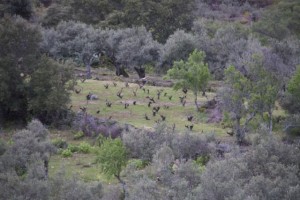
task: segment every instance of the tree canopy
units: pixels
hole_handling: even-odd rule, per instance
[[[19,18],[5,18],[0,20],[0,42],[1,46],[0,67],[0,115],[2,119],[16,121],[20,120],[25,121],[33,117],[40,118],[43,122],[50,123],[60,118],[63,111],[68,109],[66,105],[69,101],[70,95],[68,91],[72,90],[72,82],[73,76],[70,70],[64,66],[57,63],[42,55],[39,51],[39,43],[41,40],[41,35],[38,28]]]
[[[195,105],[198,111],[199,111],[200,108],[197,101],[197,97],[199,92],[200,92],[204,95],[207,88],[208,82],[210,79],[210,73],[208,67],[208,65],[204,63],[205,55],[205,53],[201,51],[194,50],[189,56],[188,61],[182,61],[184,60],[174,62],[173,68],[169,70],[168,71],[168,76],[170,77],[178,80],[173,88],[177,89],[181,88],[190,89],[194,93],[195,99]]]

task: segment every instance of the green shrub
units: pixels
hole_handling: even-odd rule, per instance
[[[60,138],[55,138],[57,139],[52,140],[52,144],[59,149],[66,149],[68,146],[67,142],[64,140]]]
[[[71,157],[72,155],[72,153],[70,149],[66,149],[62,151],[61,154],[63,157]]]
[[[145,72],[148,74],[154,74],[155,69],[151,64],[150,66],[149,64],[145,66]]]
[[[92,149],[92,148],[90,144],[86,142],[82,142],[81,144],[80,142],[79,148],[79,152],[84,153],[90,153]]]
[[[80,150],[79,146],[78,146],[71,144],[68,146],[68,148],[72,153],[77,152],[81,151]]]
[[[202,107],[199,109],[200,114],[201,113],[205,113],[206,112],[206,108]]]
[[[197,159],[195,161],[196,164],[200,166],[205,166],[208,162],[210,158],[209,155],[204,155],[206,156],[201,156],[197,157]]]
[[[223,119],[221,125],[222,123],[223,128],[228,128],[226,127],[231,128],[233,127],[232,120],[230,118],[230,114],[228,112],[224,112]]]
[[[140,159],[130,159],[128,164],[134,166],[134,168],[140,170],[145,168],[147,164],[148,163]]]
[[[75,139],[73,140],[78,140],[84,137],[84,133],[82,131],[78,131],[80,132],[75,133],[73,138]]]

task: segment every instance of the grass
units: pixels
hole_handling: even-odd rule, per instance
[[[113,182],[114,183],[117,181],[113,179],[109,179],[101,173],[99,168],[97,164],[95,163],[96,155],[91,153],[89,154],[73,153],[73,156],[68,158],[64,158],[60,155],[55,155],[51,157],[49,164],[49,173],[50,177],[60,171],[58,170],[64,169],[65,172],[67,177],[77,176],[80,179],[87,182],[94,181],[100,181],[108,184]]]
[[[77,152],[73,153],[71,157],[64,158],[62,155],[58,154],[52,156],[49,163],[49,175],[52,176],[59,172],[62,168],[66,173],[67,177],[77,176],[82,180],[87,182],[92,181],[100,181],[108,184],[118,182],[114,178],[108,179],[105,175],[101,173],[99,166],[95,163],[96,157],[96,151],[94,147],[91,152],[87,153],[79,153]],[[66,141],[70,144],[78,146],[84,142],[92,143],[92,139],[84,138],[80,140],[73,140],[73,133],[69,131],[50,130],[51,134],[50,135],[50,139],[55,139],[60,138]]]
[[[78,82],[77,88],[81,88],[82,92],[79,94],[73,93],[72,98],[73,111],[79,111],[81,107],[86,107],[88,113],[98,117],[107,118],[111,117],[114,120],[124,123],[131,124],[139,128],[151,128],[156,125],[156,121],[161,119],[160,115],[152,116],[152,106],[161,106],[159,114],[166,116],[166,122],[167,126],[172,127],[175,123],[177,131],[186,131],[185,125],[189,125],[192,123],[187,121],[187,115],[193,115],[195,120],[193,122],[194,125],[193,132],[198,133],[214,132],[219,135],[225,132],[218,124],[206,124],[207,117],[205,113],[198,113],[195,108],[194,101],[194,95],[189,91],[187,95],[186,106],[182,106],[179,100],[179,96],[183,96],[184,94],[181,90],[176,91],[171,88],[165,87],[150,86],[146,85],[144,91],[136,84],[131,83],[127,88],[123,82],[118,82],[116,87],[113,86],[113,81],[108,81],[86,80],[84,83]],[[197,101],[201,104],[205,103],[208,99],[212,99],[215,95],[215,93],[207,93],[208,98],[199,96]],[[87,102],[86,97],[89,92],[96,94],[100,99]],[[145,98],[148,96],[154,98],[156,102],[152,104],[150,108],[148,106],[149,99]],[[123,89],[122,93],[124,98],[120,99],[117,95],[117,92],[121,90],[122,87]],[[157,90],[163,90],[159,100],[157,100]],[[106,100],[112,102],[112,106],[107,108],[106,104]],[[127,109],[123,108],[126,102],[130,105]],[[147,114],[151,120],[146,120],[144,116]],[[110,85],[108,89],[103,86],[106,84]],[[132,91],[136,91],[137,95],[135,97]],[[136,101],[136,106],[133,105],[133,101]],[[163,107],[168,105],[168,109]],[[99,115],[96,111],[100,111]],[[170,95],[173,98],[169,99]],[[149,88],[149,95],[147,91]]]

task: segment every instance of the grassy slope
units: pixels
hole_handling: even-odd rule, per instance
[[[194,97],[192,93],[188,91],[187,98],[187,102],[184,108],[180,103],[179,96],[183,96],[183,91],[175,91],[171,88],[149,86],[145,86],[146,92],[139,88],[138,84],[130,84],[126,89],[124,82],[116,82],[118,86],[114,87],[112,81],[108,81],[86,80],[84,83],[78,82],[77,88],[81,88],[82,90],[80,94],[73,93],[72,100],[73,110],[77,112],[82,106],[87,107],[87,112],[95,116],[106,118],[110,116],[114,119],[122,123],[128,123],[140,128],[150,128],[154,127],[156,123],[155,120],[161,119],[159,115],[152,117],[152,109],[147,106],[149,101],[145,96],[155,97],[156,103],[151,106],[161,106],[159,113],[166,116],[166,124],[171,127],[176,123],[176,130],[181,131],[187,130],[184,125],[189,125],[192,123],[187,121],[187,115],[194,115],[194,119],[193,121],[194,127],[193,131],[195,134],[214,132],[219,135],[223,135],[224,131],[218,124],[206,124],[207,117],[205,113],[200,113],[195,112]],[[63,166],[68,176],[76,175],[85,181],[96,181],[100,180],[105,183],[116,182],[114,179],[107,179],[101,174],[98,166],[94,163],[96,155],[93,153],[86,154],[74,153],[72,157],[68,158],[64,158],[60,155],[54,155],[51,159],[49,164],[50,168],[49,170],[50,176],[57,173]],[[63,132],[52,130],[51,133],[51,138],[61,138],[67,141],[68,143],[78,145],[81,141],[74,140],[72,134],[69,132]],[[99,100],[86,102],[86,95],[90,92],[99,96]],[[121,99],[115,94],[123,87],[123,99]],[[157,90],[161,89],[165,90],[161,94],[160,100],[157,100]],[[113,103],[111,109],[104,104],[106,99]],[[204,97],[199,97],[199,103],[202,104],[208,100]],[[216,95],[213,93],[207,93],[209,99],[213,98]],[[129,108],[125,110],[124,107],[124,101],[130,104]],[[151,119],[152,120],[145,120],[144,116],[146,112]],[[132,92],[137,88],[137,96],[135,97]],[[137,106],[132,105],[133,100],[137,101]],[[105,89],[104,84],[109,84],[109,89]],[[163,105],[169,106],[169,109],[164,109]],[[100,114],[95,113],[100,109]],[[169,96],[173,97],[169,101]],[[147,89],[149,89],[149,94],[147,93]],[[166,91],[167,95],[163,96]]]
[[[70,177],[75,176],[79,178],[84,181],[100,181],[106,183],[117,182],[113,179],[109,179],[102,174],[101,173],[99,167],[95,162],[96,156],[96,150],[92,149],[91,153],[86,154],[80,153],[73,153],[72,157],[65,158],[58,154],[51,157],[49,164],[49,171],[50,177],[52,176],[61,170],[65,171],[67,176]],[[50,136],[51,139],[55,139],[59,138],[64,140],[68,142],[68,144],[77,145],[77,146],[82,142],[87,142],[91,144],[93,143],[85,137],[81,140],[73,140],[73,134],[68,131],[64,131],[50,130],[51,133]]]
[[[77,87],[82,88],[82,92],[79,94],[73,94],[72,99],[73,110],[78,111],[80,107],[87,107],[88,114],[89,113],[96,116],[107,118],[111,115],[114,120],[124,123],[128,123],[140,128],[150,128],[156,125],[156,120],[160,119],[160,115],[152,116],[152,109],[147,106],[149,101],[145,96],[155,97],[156,103],[151,106],[161,106],[159,113],[166,116],[166,124],[171,127],[176,123],[176,130],[182,131],[186,130],[185,125],[189,125],[192,123],[187,121],[187,115],[194,115],[195,120],[192,122],[195,124],[193,131],[197,133],[205,132],[214,132],[217,134],[221,134],[225,132],[218,124],[206,124],[207,117],[205,113],[199,113],[195,112],[194,97],[192,93],[188,91],[187,98],[187,102],[185,107],[182,106],[179,101],[179,97],[185,94],[181,91],[175,91],[171,88],[163,87],[145,86],[146,92],[139,88],[138,84],[131,84],[126,88],[124,82],[116,82],[118,86],[114,87],[112,81],[106,81],[88,80],[83,83],[79,82]],[[99,100],[86,102],[86,95],[90,92],[99,96]],[[123,88],[123,93],[124,96],[122,100],[115,94]],[[165,90],[161,94],[160,100],[157,100],[157,90],[161,89]],[[199,96],[199,103],[202,104],[207,100],[205,97]],[[112,107],[110,108],[105,105],[105,101],[106,99],[112,102]],[[207,93],[209,99],[213,98],[216,95],[213,93]],[[126,102],[130,104],[129,109],[124,109],[124,103]],[[144,116],[146,113],[152,120],[145,120]],[[133,96],[133,90],[137,89],[137,96]],[[104,84],[109,84],[109,89],[104,89]],[[163,109],[164,104],[165,105],[169,106],[169,109]],[[132,101],[137,101],[136,106],[132,105]],[[168,96],[172,96],[172,100],[169,100]],[[100,109],[100,114],[95,113]],[[147,94],[147,89],[149,89],[149,94]],[[163,96],[166,91],[167,96]]]

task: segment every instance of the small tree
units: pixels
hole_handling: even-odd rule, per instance
[[[292,94],[294,97],[298,99],[299,102],[300,98],[300,67],[299,65],[297,70],[289,82],[288,87],[288,92]]]
[[[288,110],[289,113],[294,114],[299,114],[300,112],[300,72],[300,67],[299,65],[297,70],[290,80],[288,84],[287,91],[283,100],[283,102],[281,102],[283,107]]]
[[[198,112],[200,109],[197,98],[198,98],[198,93],[201,92],[204,97],[205,93],[205,92],[207,88],[208,82],[209,81],[211,76],[208,67],[208,65],[204,63],[205,53],[201,51],[194,50],[190,55],[187,62],[185,62],[182,60],[178,62],[174,62],[173,68],[169,70],[168,71],[168,76],[170,77],[178,80],[174,87],[175,89],[184,88],[192,90],[194,94],[195,98],[194,102]]]
[[[250,84],[249,80],[245,77],[237,70],[236,70],[234,66],[229,66],[225,71],[225,87],[221,93],[222,100],[223,104],[223,109],[226,111],[231,113],[231,119],[235,122],[234,127],[236,134],[236,136],[238,143],[244,142],[245,136],[245,130],[247,125],[250,121],[255,115],[255,113],[250,114],[246,121],[245,121],[243,125],[241,123],[241,118],[246,117],[248,112],[247,99],[249,96],[249,91]]]
[[[113,139],[109,138],[105,140],[104,140],[99,149],[96,162],[97,161],[99,163],[101,171],[108,177],[112,177],[112,176],[116,177],[121,184],[122,185],[124,194],[126,194],[126,186],[125,182],[121,179],[120,174],[122,170],[122,168],[126,166],[128,160],[127,151],[121,140],[122,139]]]
[[[254,110],[263,117],[263,113],[267,111],[269,120],[268,125],[269,132],[272,133],[273,125],[272,120],[273,110],[275,106],[275,102],[278,96],[280,85],[278,80],[270,70],[269,71],[265,69],[262,56],[253,54],[253,61],[250,65],[250,78],[252,83],[251,94],[249,104],[252,108]]]

